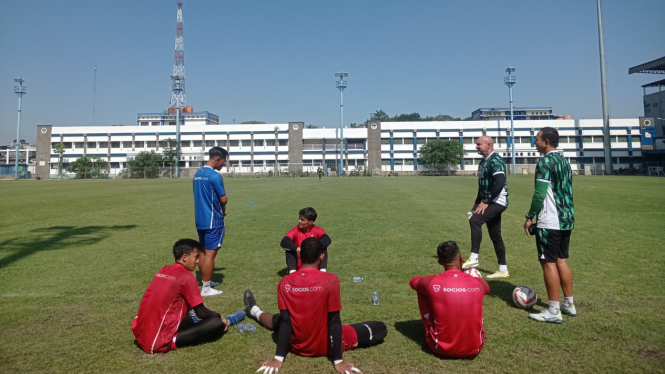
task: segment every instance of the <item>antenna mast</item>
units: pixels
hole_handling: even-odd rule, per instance
[[[96,74],[97,76],[96,64],[93,70],[94,70],[93,92],[93,105],[92,122],[92,126],[95,126],[95,112],[96,106],[95,108],[96,100]]]
[[[178,8],[177,13],[177,21],[175,45],[173,75],[175,77],[180,77],[179,82],[182,89],[177,91],[171,90],[170,107],[176,108],[186,107],[185,82],[184,48],[183,31],[183,18],[182,11],[183,1],[179,0],[177,3]]]

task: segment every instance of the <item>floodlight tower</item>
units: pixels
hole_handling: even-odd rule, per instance
[[[17,181],[18,177],[19,151],[20,145],[20,132],[21,110],[21,106],[22,96],[26,94],[26,90],[27,88],[23,86],[24,78],[23,80],[22,76],[19,78],[15,78],[14,81],[20,85],[14,87],[14,93],[19,97],[18,106],[17,132],[16,143],[15,168],[15,178]],[[26,153],[26,164],[27,162],[28,156]]]
[[[598,25],[599,39],[600,68],[601,72],[602,111],[603,113],[603,144],[605,159],[605,174],[609,175],[613,175],[613,167],[611,150],[609,118],[605,71],[605,61],[603,39],[602,23],[601,4],[600,0],[597,0]]]
[[[514,67],[507,67],[505,71],[508,73],[508,76],[504,77],[504,84],[509,87],[510,109],[511,131],[511,142],[512,164],[512,174],[516,176],[515,163],[515,151],[514,122],[513,103],[512,88],[516,81],[516,77],[511,74],[516,71]]]
[[[180,100],[176,100],[175,103],[176,125],[176,146],[177,154],[175,166],[175,177],[178,178],[179,176],[180,144],[180,116],[179,116],[181,108],[180,104]],[[172,97],[178,97],[184,93],[184,77],[176,75],[171,76],[173,82],[171,86]]]
[[[339,165],[338,176],[342,176],[343,165],[344,151],[343,128],[343,92],[347,85],[347,81],[343,79],[349,75],[345,72],[339,72],[334,75],[339,78],[336,85],[340,92],[340,160]]]
[[[176,36],[175,42],[174,59],[174,64],[172,77],[179,77],[182,90],[177,93],[171,89],[170,107],[175,108],[177,104],[180,107],[186,107],[185,82],[184,46],[183,31],[183,16],[182,11],[183,1],[178,1]]]

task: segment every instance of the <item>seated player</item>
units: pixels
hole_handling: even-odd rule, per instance
[[[203,303],[196,278],[192,273],[198,264],[200,252],[204,250],[202,244],[192,239],[181,239],[174,244],[173,251],[176,263],[166,266],[159,270],[148,287],[143,297],[139,308],[137,317],[133,320],[132,329],[137,341],[143,350],[148,353],[164,353],[188,345],[198,343],[214,334],[221,335],[227,330],[229,323],[225,317],[206,308]],[[201,321],[187,325],[182,323],[191,308]]]
[[[483,296],[489,293],[489,286],[485,280],[468,275],[462,271],[463,260],[458,247],[454,241],[449,241],[440,244],[437,249],[438,261],[445,268],[445,272],[440,274],[431,276],[415,277],[410,281],[410,286],[418,293],[418,302],[428,345],[436,355],[448,358],[475,358],[483,348],[485,334],[483,328]]]
[[[272,373],[274,369],[280,369],[288,351],[298,355],[314,357],[321,356],[329,356],[333,361],[335,369],[338,373],[360,372],[353,364],[342,360],[342,352],[359,348],[363,348],[375,345],[383,341],[387,333],[386,325],[381,322],[373,321],[350,325],[342,325],[340,318],[341,303],[339,278],[334,274],[317,270],[324,257],[324,248],[318,238],[307,238],[302,243],[300,254],[302,261],[302,268],[297,272],[284,276],[278,286],[278,300],[279,314],[272,314],[261,312],[250,290],[246,290],[244,297],[246,311],[268,330],[278,331],[278,339],[275,357],[271,360],[264,362],[259,371],[263,369],[265,373]]]
[[[301,263],[299,255],[302,241],[310,237],[314,237],[320,239],[324,249],[324,259],[321,264],[319,270],[325,272],[327,268],[328,256],[327,248],[331,244],[331,240],[324,230],[314,224],[317,218],[317,213],[313,208],[307,207],[299,211],[299,218],[298,225],[289,231],[280,243],[281,247],[285,250],[286,262],[289,272],[292,273],[299,269]]]

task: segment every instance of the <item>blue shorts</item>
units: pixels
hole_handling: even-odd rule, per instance
[[[217,250],[221,248],[225,233],[225,226],[220,228],[206,229],[197,229],[199,237],[199,242],[203,244],[206,250]]]

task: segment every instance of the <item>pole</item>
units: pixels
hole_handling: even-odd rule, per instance
[[[179,117],[180,109],[179,100],[177,100],[176,103],[176,145],[177,155],[175,165],[175,177],[179,179],[179,170],[180,148],[180,115]]]
[[[92,122],[92,126],[95,126],[95,116],[96,92],[96,76],[97,74],[96,65],[93,70],[94,70],[93,90],[93,105]]]
[[[344,150],[343,129],[343,91],[340,91],[340,160],[339,167],[338,176],[342,175],[343,166]]]
[[[603,40],[602,23],[601,4],[600,0],[597,0],[598,25],[599,37],[600,68],[601,72],[602,109],[603,113],[603,134],[604,132],[603,140],[605,160],[605,175],[611,175],[613,171],[612,162],[609,119],[606,85],[605,62]]]
[[[511,129],[511,141],[512,163],[512,174],[516,176],[516,170],[515,147],[514,124],[513,101],[512,90],[512,86],[513,85],[509,86],[510,106]]]
[[[18,170],[19,158],[20,136],[20,132],[21,110],[21,105],[22,95],[19,95],[18,111],[17,128],[16,146],[15,165],[15,180],[18,180]]]

